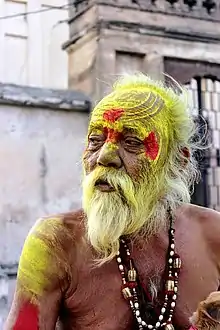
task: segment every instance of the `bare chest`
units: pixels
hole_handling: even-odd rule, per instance
[[[64,322],[67,326],[66,329],[74,329],[79,330],[84,329],[97,330],[95,329],[108,330],[132,330],[136,329],[132,313],[128,304],[124,299],[121,293],[121,277],[115,260],[99,268],[92,267],[88,259],[87,262],[83,263],[79,273],[78,284],[77,289],[72,297],[67,299],[65,303],[65,307],[67,311]],[[219,285],[219,276],[217,268],[209,256],[205,244],[196,244],[189,238],[187,241],[177,244],[176,248],[182,259],[182,267],[179,279],[179,290],[176,307],[173,320],[176,329],[187,329],[189,326],[189,318],[197,308],[198,302],[206,298],[209,293],[218,289]],[[132,250],[137,270],[142,282],[152,296],[157,294],[160,289],[167,258],[166,256],[168,241],[159,239],[149,245],[136,247],[134,246]]]

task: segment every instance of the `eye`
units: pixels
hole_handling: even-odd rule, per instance
[[[125,138],[124,142],[126,146],[131,147],[138,147],[142,145],[143,144],[142,141],[137,138],[132,137],[128,137],[126,138]]]
[[[104,138],[101,136],[95,135],[91,135],[90,137],[89,135],[88,142],[88,148],[91,150],[98,149],[104,142]]]

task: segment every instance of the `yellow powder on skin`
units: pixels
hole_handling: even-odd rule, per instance
[[[59,218],[52,218],[50,219],[40,219],[33,228],[30,232],[26,239],[22,252],[20,259],[18,271],[18,284],[20,284],[20,289],[30,296],[41,296],[46,289],[49,288],[51,281],[53,277],[58,271],[58,266],[56,262],[55,250],[54,252],[53,250],[56,240],[56,236],[62,224]]]
[[[167,153],[169,142],[172,139],[170,127],[170,122],[169,118],[170,114],[167,107],[167,102],[157,91],[153,91],[147,86],[137,86],[133,87],[131,83],[128,89],[116,90],[104,98],[94,109],[92,115],[89,130],[89,134],[98,128],[96,126],[115,130],[113,131],[121,132],[125,129],[135,130],[138,134],[137,135],[142,141],[152,132],[156,134],[159,148],[157,156],[154,160],[154,163],[158,161],[161,152],[163,149],[163,154]],[[114,122],[109,122],[104,119],[103,116],[106,111],[121,109],[125,111],[124,112],[119,119]],[[162,167],[163,161],[162,163],[158,166]],[[163,146],[161,143],[163,140]]]
[[[185,136],[189,135],[188,130],[186,125],[186,130],[179,130],[179,126],[186,122],[190,121],[187,111],[187,96],[183,89],[179,86],[182,92],[181,96],[176,94],[172,88],[165,87],[162,82],[155,81],[146,76],[141,74],[124,77],[115,84],[113,88],[113,92],[103,98],[93,110],[89,127],[89,134],[98,127],[99,129],[105,127],[120,132],[126,129],[134,130],[138,132],[137,137],[143,140],[152,132],[156,135],[159,149],[157,157],[152,162],[149,157],[148,160],[157,166],[158,170],[161,170],[169,152],[170,146],[178,140],[180,143],[185,141]],[[119,119],[114,122],[106,122],[103,117],[105,111],[114,110],[120,109],[125,112]]]

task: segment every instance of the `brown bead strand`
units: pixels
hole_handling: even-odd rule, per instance
[[[181,261],[180,256],[176,254],[175,249],[175,241],[174,237],[175,231],[173,228],[173,219],[169,210],[170,220],[169,236],[168,259],[167,261],[168,265],[168,270],[165,281],[164,302],[160,310],[160,314],[157,321],[154,325],[148,324],[142,319],[140,310],[139,306],[140,306],[136,289],[138,285],[137,280],[137,272],[133,264],[131,257],[130,251],[125,239],[120,239],[120,249],[118,252],[116,260],[117,260],[119,270],[121,274],[122,282],[122,293],[125,299],[129,301],[131,309],[137,322],[139,330],[143,330],[145,328],[153,330],[161,329],[168,330],[174,330],[172,323],[172,319],[174,311],[176,304],[178,289],[178,277],[181,266]],[[125,268],[122,262],[122,258],[120,252],[123,248],[126,254],[129,261],[129,269],[126,275],[125,273]],[[164,316],[168,313],[167,317]]]

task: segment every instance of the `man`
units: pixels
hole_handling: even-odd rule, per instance
[[[220,215],[215,211],[196,206],[190,205],[190,188],[198,174],[195,161],[193,157],[195,128],[188,106],[186,94],[177,83],[172,89],[141,74],[125,77],[114,86],[112,93],[106,96],[93,110],[89,126],[87,146],[83,158],[84,169],[83,192],[83,210],[41,219],[36,224],[27,237],[20,260],[15,296],[5,329],[22,330],[54,330],[58,319],[64,329],[88,330],[185,329],[190,327],[189,319],[197,308],[198,303],[206,298],[210,292],[218,291],[220,275]]]

